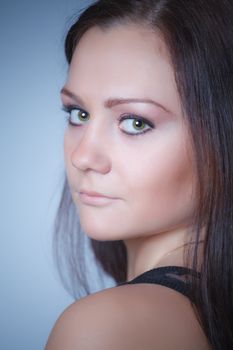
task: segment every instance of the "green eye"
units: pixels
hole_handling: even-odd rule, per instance
[[[144,121],[140,120],[134,120],[133,123],[133,127],[137,130],[142,130],[144,129],[146,125]]]
[[[77,109],[72,109],[70,112],[69,120],[71,124],[77,125],[81,125],[83,124],[79,122],[85,122],[89,120],[89,114],[86,112],[80,109],[79,109],[75,108]]]
[[[132,115],[126,115],[128,116],[123,116],[120,120],[120,122],[121,128],[123,132],[129,135],[140,135],[145,133],[149,131],[154,128],[154,125],[149,121],[141,117]]]

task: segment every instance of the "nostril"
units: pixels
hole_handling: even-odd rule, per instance
[[[102,151],[96,148],[94,150],[87,149],[83,150],[85,149],[78,147],[71,155],[71,162],[72,166],[78,170],[83,171],[94,170],[92,171],[98,172],[104,174],[108,173],[111,169],[111,159],[109,153],[102,149]]]

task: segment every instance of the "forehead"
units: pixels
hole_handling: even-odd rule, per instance
[[[160,35],[144,27],[133,25],[119,25],[103,30],[98,27],[94,27],[87,31],[83,36],[75,49],[71,64],[71,70],[75,63],[76,68],[78,63],[81,71],[82,67],[91,69],[91,72],[95,71],[95,68],[100,68],[106,70],[116,71],[117,72],[124,67],[129,71],[142,68],[144,65],[144,69],[150,64],[155,65],[156,58],[164,60],[168,65],[170,64],[169,57],[165,44]]]
[[[144,91],[148,98],[152,98],[151,92],[155,91],[159,99],[163,95],[166,90],[167,95],[175,93],[177,98],[173,67],[172,67],[168,50],[160,34],[145,27],[137,25],[118,25],[104,30],[98,27],[93,27],[84,34],[77,46],[74,52],[69,71],[67,85],[81,93],[89,92],[93,89],[101,88],[103,93],[114,94],[127,94],[127,97],[141,97],[142,91]]]

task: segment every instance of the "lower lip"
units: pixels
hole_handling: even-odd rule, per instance
[[[80,197],[82,203],[85,204],[96,206],[102,206],[112,204],[112,203],[117,200],[113,198],[109,198],[101,196],[90,196],[86,194],[82,193],[79,193],[79,197]]]

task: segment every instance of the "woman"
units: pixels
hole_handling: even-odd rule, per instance
[[[67,233],[76,225],[72,219],[72,207],[75,203],[82,228],[91,240],[93,251],[104,270],[113,277],[119,285],[84,297],[72,304],[59,318],[48,340],[46,350],[79,349],[233,349],[233,282],[232,239],[233,161],[230,153],[233,148],[233,91],[232,84],[233,62],[233,5],[231,0],[112,0],[100,0],[88,8],[70,29],[66,39],[66,57],[70,66],[66,83],[61,92],[64,108],[68,113],[68,125],[65,135],[64,149],[67,178],[58,215],[56,240],[65,226],[67,242],[74,248],[75,238]],[[72,265],[73,254],[68,257]]]

